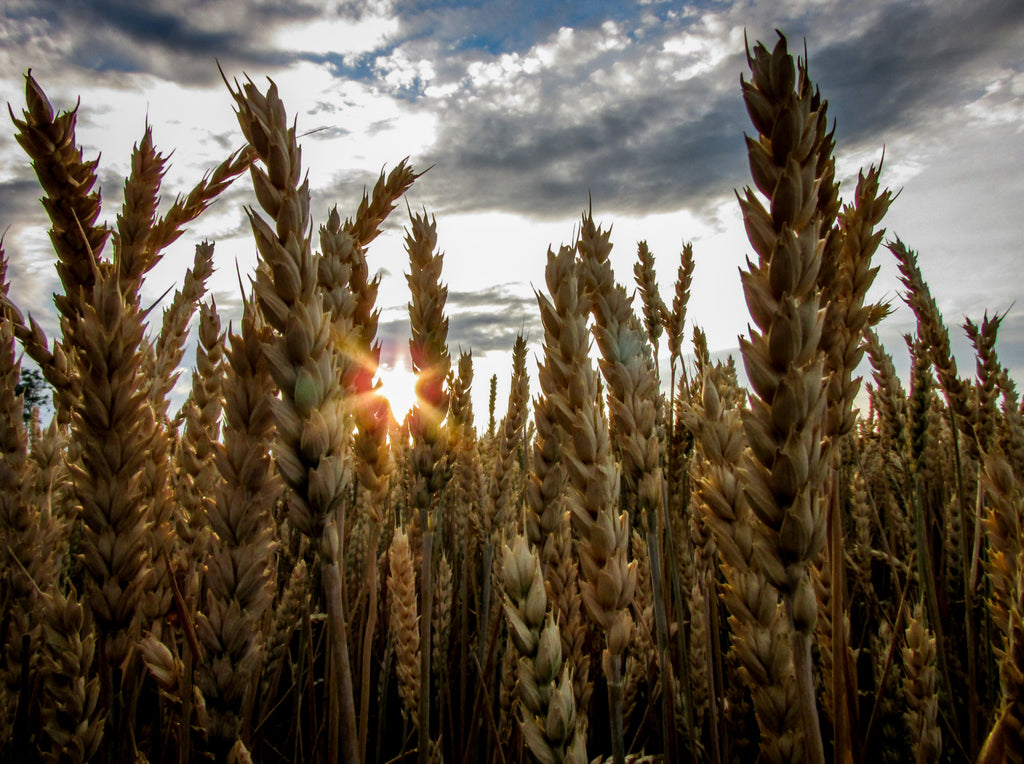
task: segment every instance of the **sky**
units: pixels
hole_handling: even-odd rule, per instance
[[[697,2],[466,2],[438,0],[149,0],[0,0],[0,95],[18,115],[24,104],[24,74],[29,68],[58,110],[80,101],[78,137],[88,159],[98,155],[106,221],[115,218],[131,151],[149,121],[158,150],[173,154],[162,192],[165,206],[243,142],[218,64],[229,78],[274,79],[300,133],[317,227],[333,205],[352,215],[365,187],[405,157],[424,174],[407,195],[409,207],[435,215],[445,263],[452,354],[473,350],[477,423],[486,417],[488,378],[498,375],[499,413],[507,394],[511,347],[519,330],[528,334],[533,370],[542,337],[534,290],[543,288],[546,251],[572,241],[584,208],[612,232],[614,273],[632,291],[637,242],[645,239],[655,254],[662,294],[670,298],[682,244],[693,242],[696,265],[688,318],[705,330],[712,351],[733,354],[749,320],[737,274],[752,250],[744,235],[735,192],[750,184],[743,134],[753,131],[741,100],[745,37],[772,45],[781,29],[795,53],[807,48],[811,74],[835,119],[840,194],[850,200],[859,169],[885,157],[882,184],[900,192],[883,224],[913,249],[952,334],[963,377],[973,372],[973,357],[959,324],[1006,312],[996,350],[1017,380],[1024,379],[1024,12],[1020,0],[701,0]],[[0,130],[0,218],[15,300],[51,333],[57,330],[51,296],[58,289],[37,182],[9,124]],[[145,287],[144,296],[154,302],[184,275],[197,241],[215,240],[217,273],[208,285],[226,322],[240,314],[237,271],[251,275],[257,261],[243,206],[256,203],[248,177],[241,179],[172,247]],[[383,274],[379,300],[385,367],[402,364],[409,334],[403,239],[409,213],[401,206],[367,253],[371,268]],[[905,372],[903,333],[914,330],[891,253],[881,247],[872,298],[891,301],[895,309],[879,329],[885,344]]]

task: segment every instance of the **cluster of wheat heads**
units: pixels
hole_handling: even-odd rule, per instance
[[[753,185],[738,196],[753,253],[740,277],[752,322],[740,350],[751,389],[739,386],[734,363],[712,363],[701,329],[692,327],[694,364],[682,364],[694,252],[683,247],[670,305],[660,295],[653,252],[639,243],[633,296],[612,271],[610,233],[585,212],[573,242],[548,253],[544,284],[536,296],[543,333],[532,400],[526,338],[515,341],[508,408],[496,421],[492,379],[490,427],[480,434],[472,417],[473,356],[449,354],[443,263],[434,218],[411,212],[406,241],[416,408],[398,423],[379,392],[376,289],[366,253],[390,212],[418,175],[404,161],[384,175],[348,219],[331,209],[316,242],[296,129],[274,85],[228,84],[246,144],[161,214],[157,200],[166,163],[147,128],[135,150],[116,222],[102,224],[95,161],[85,161],[75,136],[76,111],[56,114],[31,75],[15,128],[42,185],[59,278],[59,336],[51,339],[14,304],[0,259],[0,749],[4,761],[399,761],[497,762],[676,761],[1023,761],[1024,740],[1024,414],[1014,386],[995,352],[999,316],[964,325],[978,357],[974,380],[958,375],[948,333],[911,250],[890,241],[919,327],[907,340],[914,367],[907,392],[873,329],[887,310],[865,302],[892,194],[880,186],[880,167],[862,171],[850,202],[840,201],[826,102],[782,40],[752,48],[742,92],[754,129],[747,142]],[[247,209],[259,258],[240,321],[226,328],[205,292],[214,247],[204,242],[158,327],[140,301],[142,282],[161,254],[226,186],[248,169],[258,205]],[[55,415],[47,427],[21,417],[19,343],[54,389]],[[177,413],[169,406],[191,321],[198,314],[191,392]],[[853,410],[864,353],[873,368],[866,413]],[[665,395],[657,361],[664,336],[672,370]]]

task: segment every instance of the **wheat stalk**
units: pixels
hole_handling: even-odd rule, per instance
[[[502,565],[505,599],[504,608],[511,638],[519,655],[517,696],[522,704],[520,725],[526,744],[540,762],[582,762],[586,760],[582,740],[577,739],[576,711],[569,667],[563,665],[560,633],[549,610],[539,556],[524,536],[517,536],[512,546],[505,546]]]
[[[416,578],[408,536],[399,528],[395,533],[390,547],[388,584],[389,602],[389,629],[394,645],[397,662],[396,672],[405,715],[416,725],[420,724],[419,706],[421,695],[420,654],[421,648],[419,619],[416,592]]]
[[[917,762],[930,762],[938,760],[942,746],[941,730],[938,725],[938,701],[935,641],[923,621],[922,606],[917,604],[906,628],[906,645],[903,649],[904,678],[903,683],[904,692],[908,707],[905,716],[911,735],[912,748]]]
[[[42,713],[41,728],[50,745],[40,747],[45,761],[82,763],[92,760],[99,748],[103,737],[104,715],[100,705],[100,683],[93,673],[96,639],[87,612],[78,601],[73,588],[66,596],[56,588],[44,595],[41,617],[45,638],[42,659],[43,673],[53,679],[45,683],[41,707]]]
[[[761,568],[759,557],[764,554],[750,506],[737,473],[747,448],[739,410],[725,407],[719,392],[715,374],[705,374],[702,399],[684,410],[683,416],[687,425],[695,434],[709,466],[697,483],[699,506],[714,535],[727,585],[722,592],[722,598],[729,610],[733,650],[742,668],[742,676],[750,688],[761,733],[760,752],[767,760],[779,762],[803,759],[805,746],[800,720],[791,644],[787,641],[786,617],[780,609],[779,594]]]
[[[273,225],[250,208],[248,214],[260,257],[255,283],[255,295],[268,324],[275,330],[274,340],[265,346],[270,372],[282,395],[273,405],[277,430],[276,465],[285,483],[294,490],[289,505],[289,520],[318,546],[323,584],[330,622],[334,677],[332,693],[337,689],[341,717],[329,727],[328,754],[336,757],[340,748],[347,764],[358,761],[357,728],[339,562],[344,556],[340,545],[344,537],[343,501],[351,481],[350,446],[352,423],[339,377],[339,361],[332,345],[332,321],[317,286],[317,261],[310,248],[309,180],[300,183],[301,159],[294,125],[288,128],[284,106],[272,81],[264,95],[250,82],[229,89],[236,103],[239,125],[263,166],[253,164],[250,171],[257,197]]]
[[[617,761],[621,762],[624,752],[621,700],[622,660],[633,626],[628,610],[636,584],[635,566],[628,562],[629,519],[625,513],[617,513],[619,474],[613,462],[606,418],[598,405],[598,379],[588,356],[586,321],[589,303],[577,286],[577,275],[573,270],[555,296],[555,309],[564,325],[559,340],[559,353],[571,383],[567,389],[559,390],[552,403],[562,430],[570,435],[562,451],[571,488],[567,496],[583,578],[580,591],[586,611],[606,636],[602,665],[609,684],[609,700],[612,717],[612,736]],[[564,248],[558,256],[549,250],[548,259],[568,259],[572,257]]]
[[[209,543],[209,555],[205,561],[204,600],[196,621],[197,634],[209,657],[198,672],[197,684],[206,701],[210,724],[207,730],[212,750],[221,757],[241,738],[246,743],[245,726],[255,698],[264,645],[261,625],[274,597],[270,573],[274,547],[272,509],[281,487],[267,453],[275,432],[270,402],[274,387],[268,371],[254,306],[247,300],[239,334],[232,334],[226,353],[226,373],[223,380],[224,420],[223,443],[214,444],[211,459],[220,479],[213,483],[212,497],[204,504],[205,520],[213,534]],[[216,331],[213,324],[204,321],[207,335]],[[209,340],[222,341],[218,331]]]

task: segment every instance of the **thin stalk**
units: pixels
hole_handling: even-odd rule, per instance
[[[883,667],[882,673],[877,686],[871,712],[863,739],[863,748],[867,749],[880,705],[882,692],[891,669],[898,642],[895,636],[899,631],[902,625],[903,615],[906,609],[906,601],[913,578],[909,574],[903,587],[897,610],[895,621],[892,629],[894,637],[890,642],[889,647]]]
[[[968,553],[965,531],[971,524],[967,513],[966,488],[964,482],[957,417],[952,404],[952,398],[947,395],[947,408],[950,424],[958,501],[961,515],[961,531],[958,540],[964,584],[965,636],[967,643],[969,669],[968,670],[969,693],[968,714],[968,745],[971,757],[975,757],[979,749],[979,734],[976,715],[974,711],[977,694],[977,672],[975,648],[974,605],[971,565]],[[934,631],[941,664],[946,666],[946,658],[943,641],[940,641],[941,626],[938,622],[937,606],[935,612],[928,614],[936,621]],[[958,730],[962,729],[956,706],[952,699],[953,686],[950,682],[951,676],[948,669],[944,669],[944,678],[951,694],[950,699],[952,718],[955,722]],[[980,513],[974,520],[980,523]]]
[[[477,670],[479,681],[475,695],[472,710],[470,716],[471,722],[470,737],[476,736],[475,728],[480,717],[481,706],[487,707],[485,696],[487,683],[485,677],[493,672],[499,633],[502,623],[502,619],[496,618],[490,628],[490,633],[486,641],[485,662],[482,668],[480,661],[474,656],[474,663]],[[467,746],[460,764],[469,764],[469,759],[471,748]]]
[[[657,649],[662,690],[663,722],[662,726],[664,753],[667,760],[677,760],[677,753],[674,749],[674,742],[669,726],[673,693],[669,668],[668,633],[667,620],[662,583],[662,574],[658,535],[658,519],[656,511],[648,520],[649,528],[646,538],[652,584]],[[692,720],[687,713],[687,730],[692,742]],[[691,710],[688,703],[686,711]]]
[[[453,759],[458,761],[468,745],[466,735],[466,718],[465,714],[467,687],[469,632],[468,576],[469,568],[468,556],[464,541],[460,539],[461,555],[460,565],[461,569],[459,588],[460,616],[460,637],[459,707],[460,711],[459,718],[458,737],[453,742]],[[461,752],[456,748],[460,745],[465,747]]]
[[[377,556],[381,529],[379,524],[374,523],[370,530],[369,549],[367,555],[368,610],[363,639],[360,691],[359,731],[358,750],[361,761],[366,761],[366,748],[368,735],[372,653],[378,610],[377,571]]]
[[[722,742],[726,737],[723,730],[719,731],[720,717],[718,702],[718,691],[722,690],[724,698],[724,684],[721,670],[720,647],[718,638],[719,626],[717,599],[713,589],[709,587],[707,596],[704,597],[705,609],[704,616],[709,627],[705,629],[707,655],[715,670],[708,672],[709,689],[708,687],[709,700],[708,707],[712,757],[713,764],[722,764],[728,759],[723,757]]]
[[[345,615],[342,608],[342,585],[338,559],[325,559],[321,560],[321,571],[331,632],[334,636],[331,640],[333,685],[338,688],[341,728],[337,724],[337,720],[332,718],[330,725],[330,743],[329,754],[332,761],[337,761],[339,753],[344,764],[356,764],[360,761],[350,660]],[[336,734],[340,736],[340,752],[338,746]]]
[[[308,707],[313,710],[315,701],[313,691],[312,671],[310,670],[311,658],[313,654],[312,639],[312,629],[310,608],[303,608],[302,636],[299,640],[299,653],[296,669],[295,684],[296,688],[293,712],[294,748],[293,761],[304,760],[302,743],[304,739],[302,732],[303,719],[302,702],[304,688]]]
[[[191,738],[192,699],[194,680],[194,664],[197,656],[193,656],[193,651],[190,647],[184,651],[184,675],[187,691],[182,699],[181,723],[178,734],[178,741],[179,761],[183,764],[188,764],[191,758],[190,744]]]
[[[616,764],[625,764],[625,754],[623,708],[623,686],[621,665],[622,657],[617,655],[610,655],[606,650],[605,655],[606,660],[608,693],[611,728],[610,728],[613,760]]]
[[[483,553],[481,603],[481,634],[486,634],[490,621],[491,578],[493,562],[493,543],[489,540],[483,544]],[[477,645],[478,659],[483,664],[486,646],[482,640]]]
[[[496,740],[499,736],[499,733],[491,704],[485,702],[483,705],[484,714],[488,723],[490,733]],[[497,757],[500,764],[507,764],[501,745],[495,745],[493,750]],[[480,671],[479,661],[476,668]],[[483,681],[483,676],[481,672],[481,681]]]
[[[848,717],[849,708],[846,676],[847,656],[844,623],[844,612],[842,579],[843,567],[843,548],[841,506],[839,492],[840,470],[838,455],[836,450],[832,474],[830,497],[830,510],[827,517],[828,546],[831,571],[831,636],[833,660],[832,689],[834,724],[834,759],[837,764],[849,761],[852,753],[852,736]]]
[[[917,478],[915,474],[912,479],[915,541],[918,548],[917,560],[928,620],[928,624],[932,631],[936,642],[936,651],[941,675],[946,688],[946,693],[939,694],[948,698],[950,708],[951,720],[958,730],[962,729],[954,698],[955,687],[952,682],[947,658],[944,631],[941,621],[936,590],[934,569],[931,552],[926,536],[924,514]]]
[[[419,704],[419,731],[418,760],[420,764],[429,764],[430,752],[430,727],[431,647],[431,629],[433,605],[432,576],[432,564],[433,532],[429,526],[427,509],[420,509],[420,515],[423,529],[421,571],[421,620],[420,624],[421,664],[421,692]]]
[[[382,753],[382,745],[385,722],[387,718],[389,693],[381,691],[381,704],[379,709],[376,733],[375,752],[375,764],[380,764]],[[390,680],[393,651],[386,650],[379,681],[381,687],[387,687]]]
[[[825,764],[824,749],[818,716],[814,683],[812,651],[812,634],[806,631],[794,629],[791,638],[801,724],[804,733],[805,761],[809,764]],[[793,622],[793,597],[785,597],[786,607],[791,625]]]
[[[685,628],[677,628],[676,635],[684,703],[685,722],[688,733],[692,761],[697,761],[696,742],[694,726],[689,659],[689,641]],[[677,605],[679,621],[686,606],[686,600],[682,592],[675,545],[675,539],[670,524],[666,523],[666,530],[668,569],[672,595]],[[685,473],[681,490],[684,500],[683,511],[684,517],[688,511],[689,475]],[[667,497],[663,495],[663,506],[668,507]]]
[[[972,759],[977,758],[980,745],[978,723],[979,698],[978,685],[978,666],[975,624],[974,593],[981,556],[980,552],[981,542],[981,520],[983,512],[983,489],[980,480],[978,482],[970,563],[966,559],[962,560],[967,578],[965,582],[965,618],[968,666],[968,692],[969,754]],[[967,543],[964,534],[968,526],[962,523],[961,544]]]

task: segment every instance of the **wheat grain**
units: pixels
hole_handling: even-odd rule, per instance
[[[634,276],[642,301],[644,326],[647,332],[647,336],[654,349],[654,357],[657,363],[658,353],[658,342],[664,330],[664,322],[668,314],[668,309],[660,294],[655,269],[654,257],[649,248],[646,241],[640,241],[638,245],[637,261],[634,266]]]
[[[397,661],[396,670],[403,707],[403,713],[416,725],[420,724],[419,705],[421,695],[420,670],[420,651],[421,647],[415,573],[408,536],[399,528],[394,534],[389,554],[390,568],[388,578],[390,634],[393,639]]]
[[[911,735],[912,748],[916,762],[938,761],[942,746],[941,730],[938,725],[938,700],[935,646],[935,639],[924,624],[921,605],[917,604],[906,628],[906,646],[902,649],[905,676],[903,680],[904,693],[908,706],[905,716]]]
[[[526,743],[538,760],[543,762],[584,761],[581,757],[582,742],[577,743],[576,712],[570,672],[567,666],[563,668],[560,633],[549,611],[539,557],[535,549],[531,549],[525,537],[517,536],[513,545],[504,549],[502,568],[506,599],[504,606],[510,636],[519,655],[517,695],[523,708],[519,723]]]
[[[47,761],[81,763],[90,761],[99,749],[103,735],[104,715],[100,705],[100,683],[93,673],[96,639],[87,612],[78,601],[73,589],[66,595],[55,589],[44,595],[41,619],[45,635],[42,661],[44,675],[52,678],[45,683],[41,705],[41,729],[50,745],[40,744],[40,752]]]
[[[746,448],[739,410],[724,407],[716,385],[716,373],[704,377],[703,395],[700,401],[684,409],[685,423],[695,434],[708,464],[708,470],[698,483],[699,506],[714,535],[727,585],[721,596],[730,613],[729,621],[732,633],[732,649],[739,663],[741,676],[750,689],[761,733],[760,751],[767,760],[780,762],[802,758],[804,754],[791,646],[787,637],[786,618],[781,610],[778,593],[759,567],[762,541],[755,528],[751,510],[737,473]]]
[[[83,161],[82,151],[76,142],[77,109],[56,115],[43,90],[29,72],[26,76],[26,108],[21,119],[16,119],[11,109],[12,120],[18,131],[16,138],[33,162],[34,169],[46,195],[43,204],[51,221],[50,237],[57,259],[57,272],[64,289],[63,294],[55,296],[54,302],[60,314],[71,321],[81,311],[81,301],[87,299],[96,277],[96,268],[102,250],[111,232],[104,224],[97,224],[101,204],[99,190],[94,190],[98,160]]]

